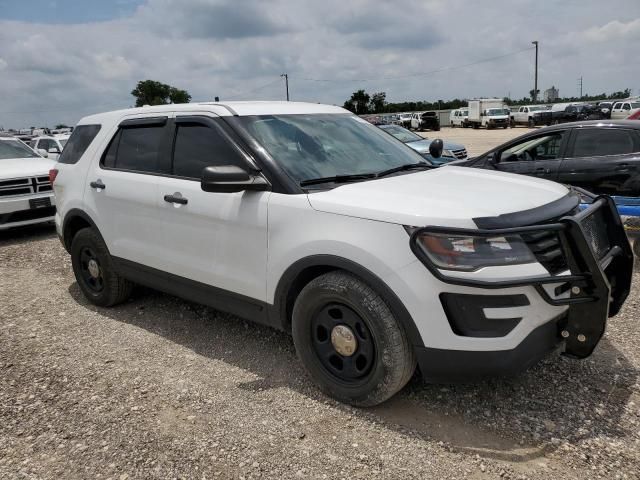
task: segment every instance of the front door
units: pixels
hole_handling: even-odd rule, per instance
[[[218,117],[191,115],[176,116],[173,135],[174,144],[170,176],[158,178],[158,189],[157,198],[163,223],[164,261],[163,271],[214,287],[218,296],[228,292],[263,301],[266,297],[267,233],[267,211],[270,192],[251,192],[247,191],[232,193],[204,192],[201,188],[200,180],[203,169],[208,166],[234,165],[253,168],[250,158],[232,140],[232,134]],[[234,294],[225,301],[233,302]]]
[[[495,154],[496,164],[496,169],[501,171],[543,178],[550,180],[556,180],[560,162],[564,153],[568,137],[567,131],[563,130],[530,137],[509,147]]]

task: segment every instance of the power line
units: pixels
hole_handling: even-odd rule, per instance
[[[261,90],[281,81],[279,76],[277,79],[268,83],[255,88],[238,94],[232,95],[232,98],[237,97],[242,97],[255,92]]]
[[[529,47],[516,51],[492,57],[481,59],[470,63],[447,67],[442,68],[426,72],[403,75],[361,79],[319,79],[300,77],[293,77],[300,80],[320,82],[332,82],[336,83],[359,82],[365,82],[383,80],[390,80],[428,76],[434,74],[457,69],[464,68],[482,63],[488,62],[515,55],[534,49],[536,47]]]

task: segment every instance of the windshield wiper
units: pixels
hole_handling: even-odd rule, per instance
[[[326,183],[340,183],[358,180],[376,178],[377,173],[366,173],[362,174],[340,175],[334,176],[303,180],[298,184],[301,186],[305,186]]]
[[[424,169],[422,168],[431,169],[436,167],[434,165],[424,162],[418,162],[420,163],[407,164],[379,172],[347,175],[341,175],[304,180],[299,183],[300,186],[305,186],[326,183],[340,183],[359,180],[373,179],[388,175],[396,172],[417,169]]]
[[[377,178],[388,175],[394,173],[402,171],[417,169],[430,169],[435,168],[434,165],[423,162],[418,162],[420,163],[407,164],[379,172],[374,176]]]

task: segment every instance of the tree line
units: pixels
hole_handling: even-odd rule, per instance
[[[394,113],[399,112],[433,110],[448,110],[466,107],[469,99],[461,99],[457,98],[450,100],[424,101],[390,102],[386,102],[386,92],[377,92],[370,95],[365,90],[361,89],[353,93],[349,99],[343,103],[344,108],[360,115],[365,114]],[[603,93],[596,95],[584,95],[580,97],[567,97],[559,98],[552,103],[559,103],[601,101],[628,98],[631,94],[630,88],[609,94]],[[518,100],[504,97],[503,101],[509,105],[527,105],[532,103],[533,89],[530,93],[531,97],[524,97]]]

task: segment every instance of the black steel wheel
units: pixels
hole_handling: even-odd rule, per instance
[[[126,300],[130,294],[133,284],[118,274],[114,268],[112,259],[102,238],[98,232],[91,228],[85,228],[78,231],[72,239],[70,250],[73,270],[79,287],[87,299],[94,304],[100,306],[111,306]]]
[[[100,262],[92,247],[86,246],[80,250],[80,268],[84,284],[92,291],[98,293],[102,291],[104,287],[104,280],[102,274],[102,270],[100,267]]]
[[[336,303],[329,303],[319,310],[311,319],[312,339],[313,348],[321,363],[328,373],[335,376],[337,380],[347,382],[363,378],[370,372],[375,360],[375,346],[373,337],[364,320],[353,310],[344,304]]]
[[[292,332],[297,354],[309,374],[324,392],[340,401],[363,407],[376,405],[388,399],[401,389],[410,379],[416,367],[415,355],[402,325],[398,322],[385,301],[373,288],[360,279],[344,271],[333,271],[317,277],[306,285],[295,300],[292,317]]]

